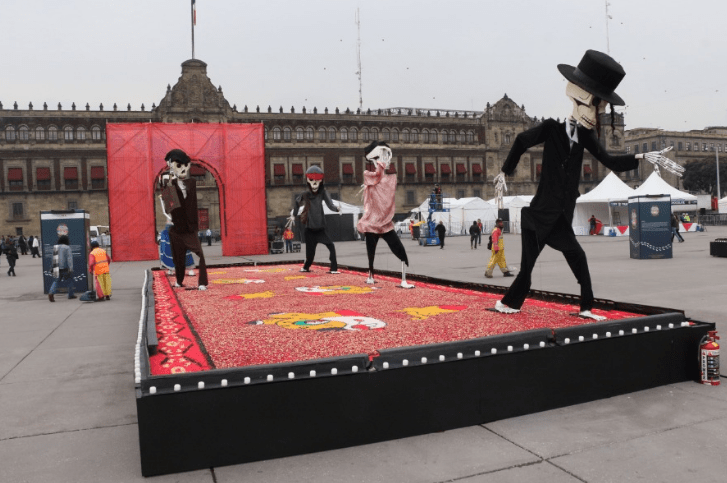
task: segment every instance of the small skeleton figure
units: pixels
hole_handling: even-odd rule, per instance
[[[304,206],[300,216],[301,223],[305,226],[303,236],[306,246],[306,260],[300,272],[309,272],[314,259],[317,245],[322,242],[330,251],[330,269],[329,273],[338,274],[335,246],[328,236],[325,230],[325,218],[323,208],[324,201],[329,209],[340,214],[340,209],[335,206],[324,186],[324,172],[317,166],[311,166],[306,172],[306,182],[309,190],[296,197],[293,209],[286,226],[290,227],[294,226],[295,217],[299,210],[300,206]]]
[[[191,159],[185,152],[179,149],[175,149],[166,154],[165,159],[171,171],[171,179],[166,175],[162,175],[161,180],[163,191],[161,196],[163,213],[174,224],[169,230],[169,236],[176,277],[175,287],[182,287],[185,275],[185,260],[188,249],[199,257],[199,290],[206,290],[208,282],[206,266],[204,256],[199,239],[197,235],[198,229],[196,183],[194,179],[188,179]]]
[[[374,163],[375,172],[364,171],[364,214],[357,224],[357,228],[360,233],[364,233],[365,237],[369,264],[369,275],[366,283],[373,284],[375,251],[379,238],[384,238],[392,252],[402,261],[402,278],[400,287],[410,289],[415,286],[406,282],[406,266],[408,266],[408,259],[405,249],[394,229],[393,218],[395,211],[395,194],[397,182],[396,175],[385,173],[391,163],[392,151],[385,142],[373,142],[365,148],[366,159]]]
[[[506,189],[505,176],[513,173],[522,154],[530,147],[544,143],[541,178],[536,194],[529,207],[522,209],[522,247],[521,270],[502,300],[496,303],[495,310],[504,313],[518,313],[531,286],[531,275],[540,252],[547,245],[563,253],[581,288],[580,317],[603,321],[604,317],[592,313],[593,293],[586,257],[573,232],[572,219],[578,192],[584,149],[588,150],[594,157],[608,168],[618,172],[631,170],[638,167],[638,159],[645,159],[680,176],[683,168],[663,156],[664,151],[633,155],[613,156],[607,153],[597,138],[600,133],[599,114],[611,103],[611,122],[613,130],[613,106],[626,104],[614,91],[626,74],[621,66],[610,56],[588,49],[577,67],[562,64],[557,67],[567,81],[566,94],[573,104],[572,114],[562,123],[549,119],[518,135],[500,173],[493,179],[500,198]]]

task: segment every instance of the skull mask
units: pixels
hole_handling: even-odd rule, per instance
[[[190,158],[185,152],[179,149],[175,149],[166,154],[165,159],[173,175],[178,178],[183,180],[189,178],[190,164]]]
[[[387,146],[383,145],[379,145],[366,155],[366,159],[370,161],[375,163],[380,166],[384,169],[388,169],[391,161],[392,155],[391,149]]]
[[[605,109],[607,102],[600,99],[572,82],[568,82],[566,89],[566,95],[570,98],[573,103],[573,111],[571,115],[573,119],[588,129],[593,129],[597,123],[598,112]]]
[[[310,191],[313,193],[317,193],[323,181],[324,175],[323,171],[317,166],[311,166],[306,172],[306,182],[308,183]]]

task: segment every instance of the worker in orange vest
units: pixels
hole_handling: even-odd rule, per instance
[[[108,255],[105,250],[101,249],[97,241],[92,241],[91,246],[92,250],[89,255],[89,269],[95,276],[96,283],[97,301],[110,300],[111,292],[111,279],[109,271],[109,265],[112,259]]]

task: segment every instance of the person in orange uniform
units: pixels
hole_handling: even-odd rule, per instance
[[[92,250],[89,255],[89,269],[95,276],[96,283],[97,301],[110,300],[111,292],[111,279],[109,271],[109,265],[112,259],[108,255],[105,250],[101,249],[97,241],[92,241],[91,246]]]
[[[505,257],[504,237],[502,236],[502,232],[504,224],[502,219],[498,218],[496,221],[496,226],[492,233],[491,238],[492,244],[491,246],[492,254],[485,273],[485,277],[489,278],[493,278],[493,272],[495,265],[498,265],[503,273],[504,278],[514,276],[510,271],[507,265]]]
[[[283,234],[283,238],[285,242],[286,252],[286,253],[290,252],[291,254],[293,251],[293,246],[292,242],[294,238],[294,233],[291,229],[290,227],[286,227],[286,228]]]

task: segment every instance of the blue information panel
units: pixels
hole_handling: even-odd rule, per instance
[[[90,214],[83,210],[68,210],[66,211],[41,211],[41,230],[43,269],[43,279],[44,293],[47,294],[53,281],[52,271],[54,246],[61,235],[68,235],[73,258],[73,269],[74,292],[81,294],[92,289],[92,281],[89,276],[88,270],[88,256],[90,252]]]
[[[653,259],[672,258],[671,229],[671,199],[669,195],[649,195],[629,197],[628,206],[630,234],[630,257],[636,259]]]

